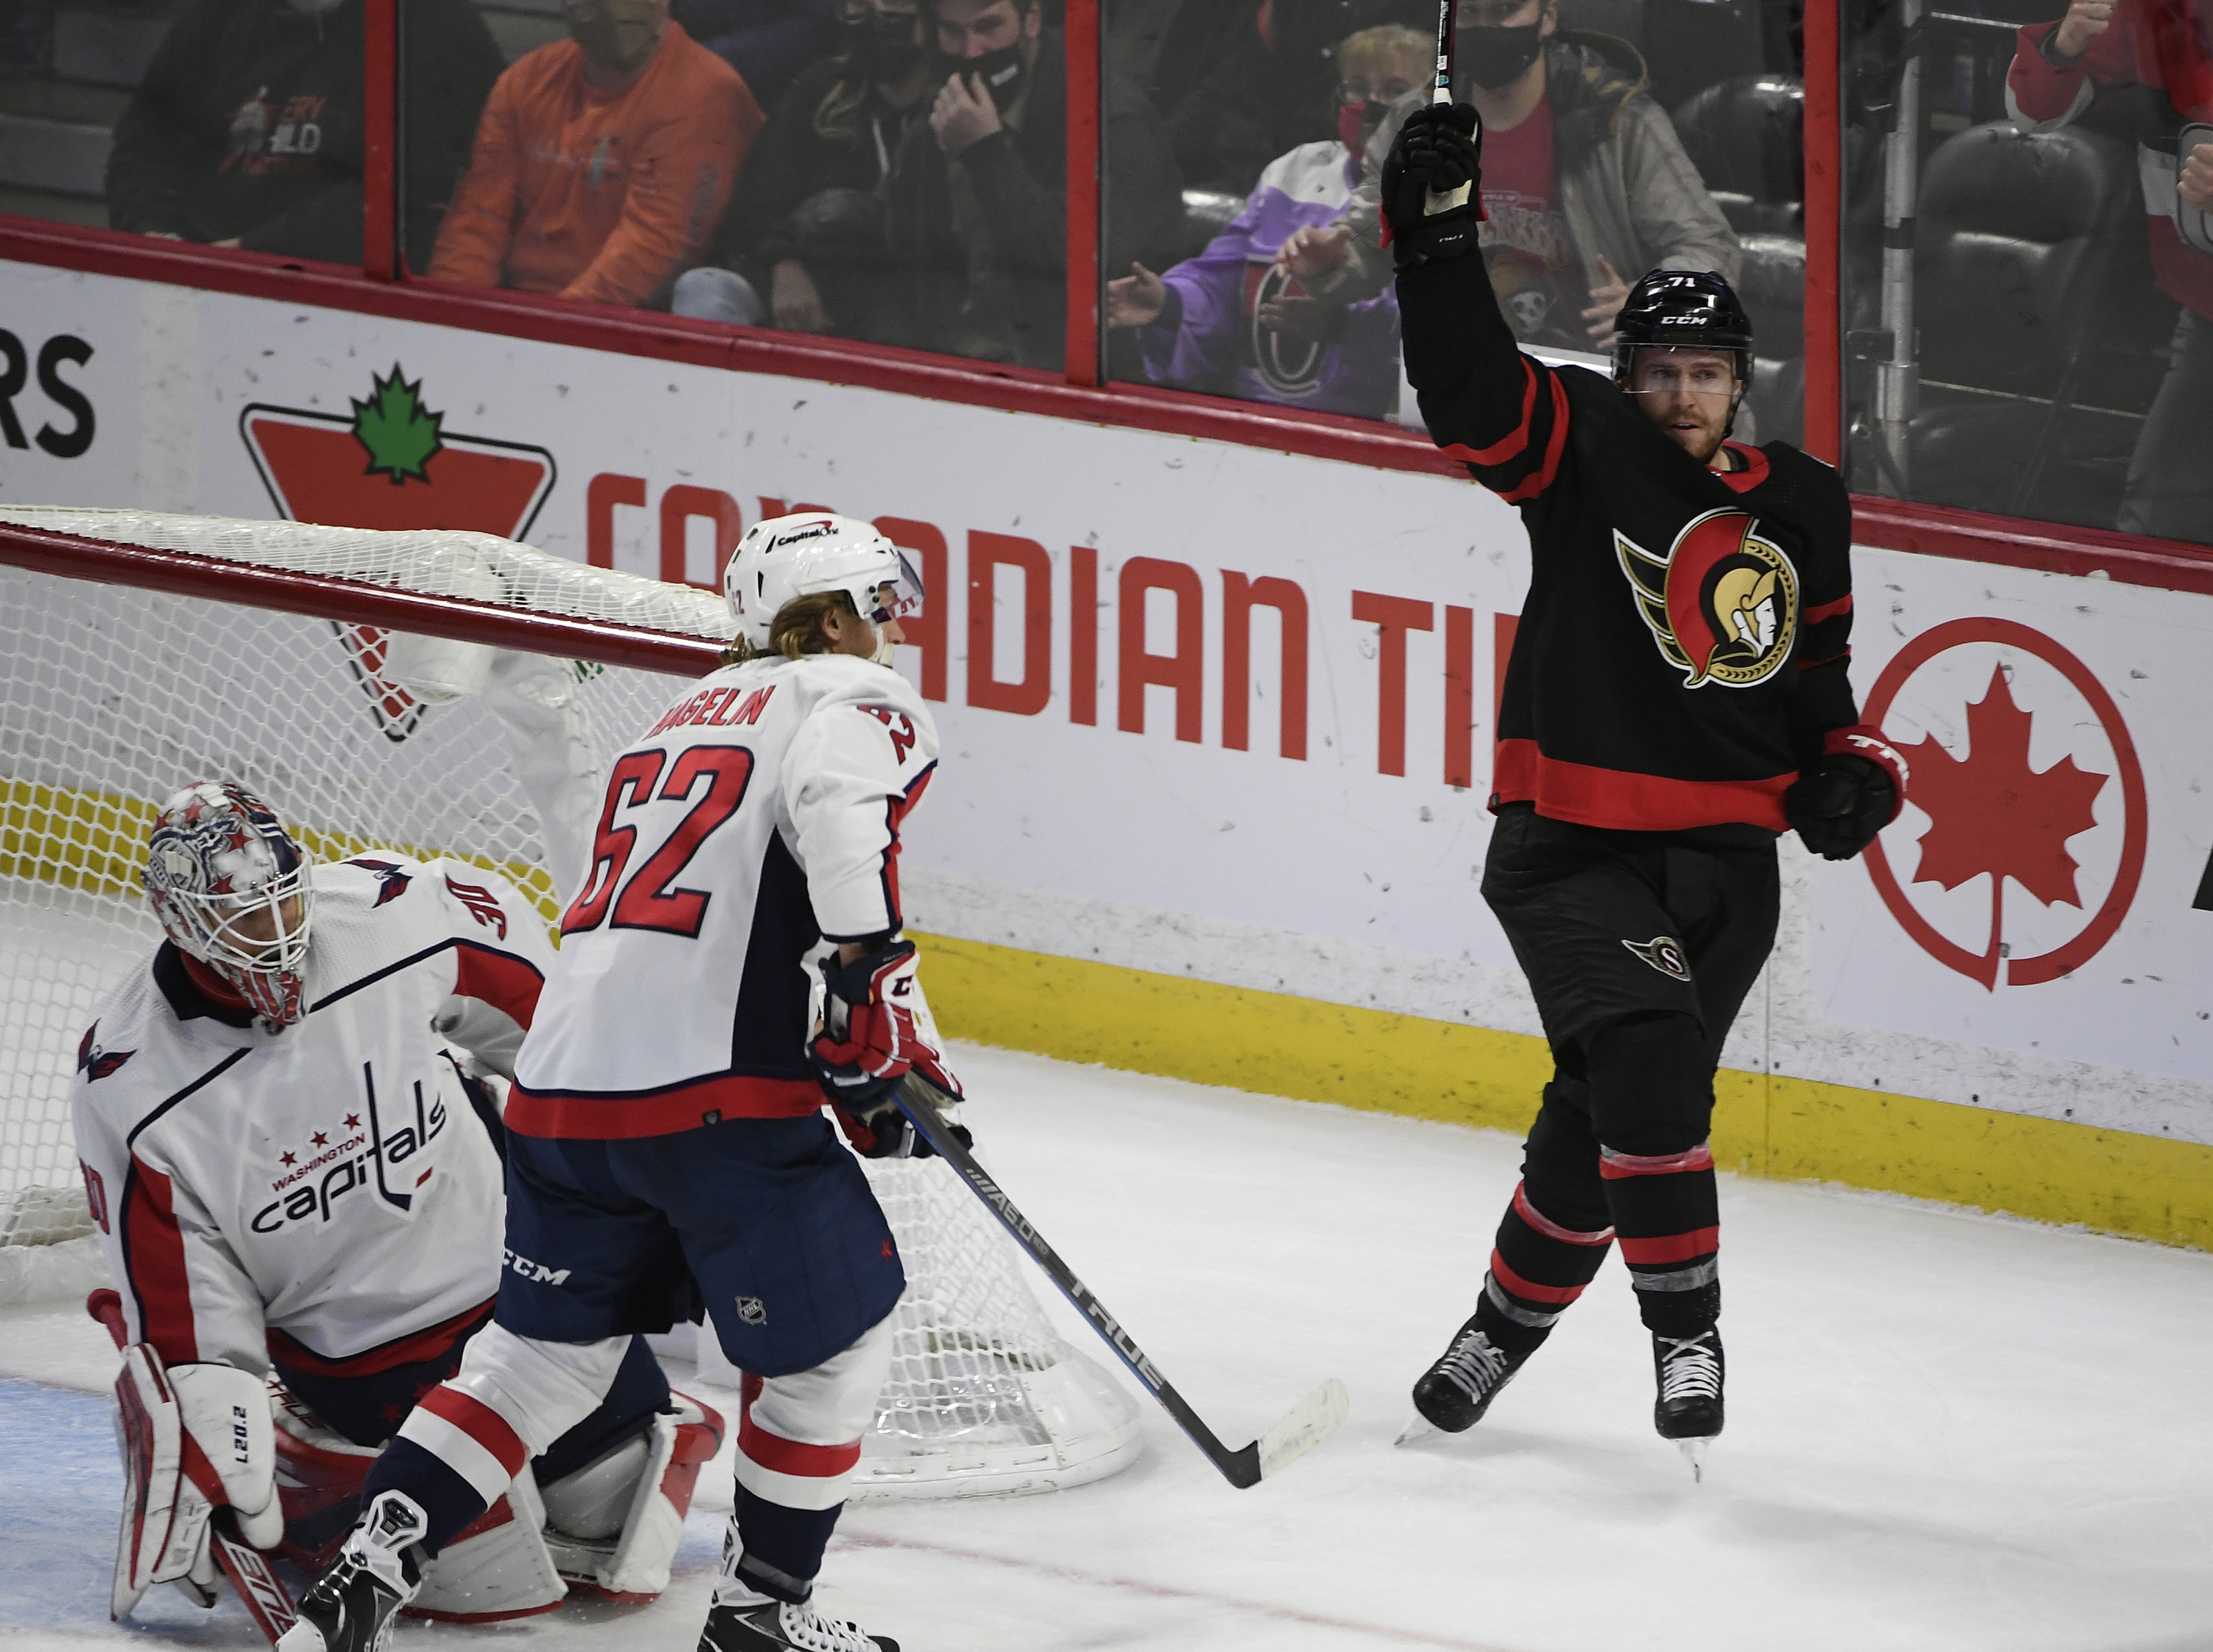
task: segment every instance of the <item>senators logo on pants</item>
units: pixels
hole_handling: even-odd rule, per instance
[[[1751,686],[1769,678],[1789,655],[1799,614],[1799,588],[1795,568],[1779,547],[1759,535],[1757,520],[1742,511],[1716,509],[1686,524],[1664,557],[1654,555],[1617,530],[1614,543],[1640,613],[1650,629],[1662,657],[1686,674],[1686,686]]]

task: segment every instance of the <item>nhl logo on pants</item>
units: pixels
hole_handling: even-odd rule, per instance
[[[1679,981],[1688,982],[1692,979],[1691,971],[1679,942],[1672,936],[1662,935],[1643,943],[1624,939],[1622,943],[1629,951],[1661,973]]]
[[[743,1323],[754,1326],[765,1325],[767,1318],[765,1306],[761,1299],[753,1296],[741,1295],[735,1298],[735,1306],[739,1317]]]

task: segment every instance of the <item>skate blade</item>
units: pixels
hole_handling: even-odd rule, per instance
[[[1259,1472],[1263,1478],[1274,1475],[1323,1442],[1344,1422],[1350,1411],[1349,1392],[1341,1381],[1333,1378],[1323,1382],[1267,1431],[1258,1443]]]
[[[1675,1442],[1693,1472],[1694,1481],[1702,1484],[1704,1465],[1710,1442],[1709,1437],[1680,1439]]]
[[[1417,1411],[1394,1440],[1394,1445],[1403,1447],[1416,1443],[1442,1432]]]

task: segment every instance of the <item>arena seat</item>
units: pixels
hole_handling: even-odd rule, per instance
[[[1692,95],[1673,112],[1673,121],[1683,145],[1711,194],[1740,235],[1783,235],[1800,237],[1802,265],[1803,87],[1795,76],[1752,73],[1721,81]]]

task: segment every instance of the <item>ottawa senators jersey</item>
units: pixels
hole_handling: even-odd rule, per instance
[[[841,655],[764,658],[718,671],[686,692],[612,765],[587,878],[563,917],[561,949],[536,1021],[521,1054],[506,1123],[521,1134],[612,1139],[672,1133],[733,1117],[799,1117],[825,1104],[806,1052],[814,984],[807,963],[824,942],[860,941],[901,928],[897,869],[901,821],[925,789],[938,751],[936,728],[916,691],[889,668]]]
[[[265,1373],[271,1361],[339,1371],[376,1351],[483,1308],[496,1293],[502,1261],[503,1202],[501,1159],[459,1064],[464,1052],[497,1072],[509,1071],[553,956],[541,915],[509,883],[466,863],[377,853],[315,867],[303,1019],[273,1033],[203,995],[169,942],[106,997],[82,1040],[71,1111],[88,1198],[134,1339],[149,1341],[168,1363],[214,1361]]]
[[[1850,500],[1836,472],[1785,442],[1731,447],[1741,468],[1716,473],[1679,448],[1605,376],[1521,355],[1475,258],[1424,263],[1398,277],[1407,369],[1434,440],[1521,514],[1532,540],[1533,577],[1506,672],[1491,802],[1533,802],[1540,815],[1588,826],[1652,832],[1734,824],[1783,831],[1783,793],[1820,751],[1823,735],[1858,720],[1846,673],[1851,614]]]

